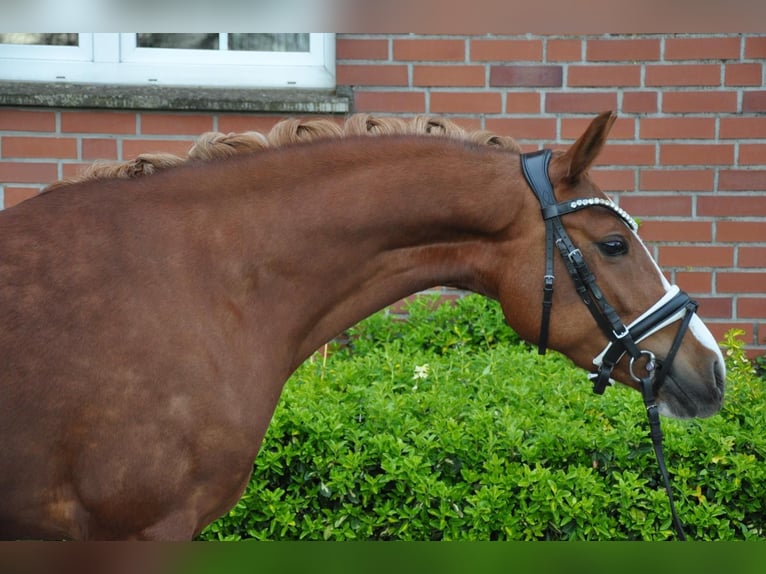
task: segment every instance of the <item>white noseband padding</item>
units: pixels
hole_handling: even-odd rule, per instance
[[[662,307],[680,292],[680,288],[676,285],[671,285],[664,295],[652,306],[643,313],[627,326],[628,332],[641,321]],[[677,312],[653,326],[638,338],[634,340],[636,344],[640,342],[670,324],[680,319],[686,314],[686,307],[681,307]],[[610,341],[602,351],[593,359],[593,364],[600,368],[603,361],[603,357],[614,344]],[[619,361],[625,353],[623,351],[618,360]]]

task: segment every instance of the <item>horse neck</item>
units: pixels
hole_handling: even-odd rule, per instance
[[[274,326],[270,339],[297,351],[290,361],[293,369],[325,342],[371,313],[407,295],[437,285],[453,285],[495,296],[488,250],[498,236],[509,232],[522,204],[513,188],[520,185],[516,155],[434,138],[367,138],[288,149],[238,162],[239,168],[227,174],[226,187],[241,189],[242,204],[229,213],[244,227],[245,241],[251,248],[246,266],[256,321]],[[222,229],[230,224],[223,218]]]

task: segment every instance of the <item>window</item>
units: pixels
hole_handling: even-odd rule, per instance
[[[251,33],[135,33],[127,34],[105,33],[75,33],[29,34],[0,33],[0,80],[90,83],[285,88],[331,88],[335,86],[334,53],[334,38],[332,34],[305,33],[283,34]]]

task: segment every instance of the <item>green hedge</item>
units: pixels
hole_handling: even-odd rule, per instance
[[[422,298],[411,306],[407,323],[382,311],[351,330],[349,346],[304,364],[288,383],[254,468],[251,483],[237,506],[203,532],[200,539],[321,540],[672,540],[669,509],[647,433],[644,408],[638,393],[618,385],[601,396],[594,395],[584,373],[555,352],[541,358],[509,330],[496,303],[471,295],[454,304],[437,307],[432,299]],[[765,383],[744,360],[740,344],[729,337],[729,385],[723,413],[709,419],[686,421],[663,419],[666,452],[678,509],[690,538],[708,540],[763,539],[766,525],[766,422]]]

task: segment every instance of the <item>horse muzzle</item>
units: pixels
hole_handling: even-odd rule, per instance
[[[660,385],[654,387],[660,414],[667,417],[683,419],[696,417],[703,418],[712,416],[719,412],[723,404],[725,393],[725,369],[721,361],[716,358],[708,361],[707,373],[700,373],[700,367],[691,365],[682,357],[678,357],[671,369]]]

